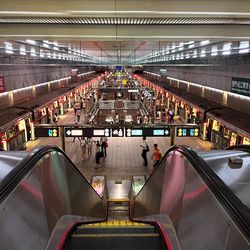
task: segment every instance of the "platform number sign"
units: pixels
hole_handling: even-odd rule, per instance
[[[58,130],[56,129],[49,129],[48,132],[48,136],[51,137],[58,137]]]
[[[59,137],[59,128],[57,127],[35,127],[35,133],[36,137]]]
[[[198,137],[199,135],[199,127],[177,127],[176,136],[179,137]]]

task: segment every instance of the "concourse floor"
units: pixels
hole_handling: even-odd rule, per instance
[[[148,167],[143,166],[143,160],[141,156],[142,148],[139,146],[142,142],[142,138],[129,138],[125,137],[121,138],[115,138],[109,137],[108,142],[107,157],[101,159],[101,164],[99,164],[98,169],[95,169],[96,165],[95,160],[95,145],[93,145],[92,155],[82,157],[82,152],[78,138],[73,143],[73,138],[66,138],[66,145],[65,152],[86,178],[89,179],[94,175],[106,175],[108,180],[116,180],[129,179],[133,175],[145,175],[147,176],[151,174],[153,169],[153,162],[151,158],[153,151],[153,144],[157,143],[163,154],[164,154],[170,145],[170,138],[166,137],[148,137],[147,140],[150,150],[147,154],[148,163],[149,163]],[[210,150],[210,143],[205,142],[198,138],[176,138],[175,143],[178,144],[187,145],[196,150]],[[61,147],[61,142],[59,138],[39,138],[39,139],[27,143],[27,150],[32,150],[37,147],[44,145],[55,145]],[[73,110],[69,110],[64,116],[60,117],[58,124],[72,124],[75,122]],[[84,119],[77,125],[84,124]],[[97,141],[100,138],[92,138]]]

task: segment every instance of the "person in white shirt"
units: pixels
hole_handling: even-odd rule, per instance
[[[143,141],[141,145],[139,146],[142,147],[142,151],[141,155],[144,161],[144,164],[142,165],[147,166],[148,166],[147,153],[148,151],[149,153],[149,148],[146,141],[146,137],[144,135],[143,140]]]

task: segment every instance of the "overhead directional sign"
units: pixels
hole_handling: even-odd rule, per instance
[[[112,136],[110,134],[110,129],[108,128],[94,128],[93,131],[93,135],[91,136],[96,137],[101,137],[103,136],[108,137]]]
[[[199,135],[200,130],[199,127],[177,127],[176,130],[176,136],[179,137],[198,137]]]
[[[153,136],[170,136],[170,128],[154,128],[153,131]]]
[[[59,137],[59,128],[57,127],[47,127],[43,126],[45,127],[35,127],[35,133],[36,137]]]
[[[108,128],[92,128],[74,127],[65,127],[64,129],[64,133],[65,137],[110,137],[110,129]]]
[[[144,136],[153,137],[169,137],[170,135],[170,129],[169,127],[165,128],[161,127],[163,128],[126,128],[125,131],[125,136],[128,137],[140,137]]]
[[[161,128],[144,128],[143,131],[143,136],[156,137],[170,137],[170,129],[169,127],[163,128],[163,127]]]
[[[83,135],[83,131],[81,127],[77,128],[79,127],[65,127],[64,129],[64,133],[65,137],[82,137]]]
[[[125,136],[128,137],[142,137],[143,135],[143,129],[141,128],[126,128],[125,131]]]

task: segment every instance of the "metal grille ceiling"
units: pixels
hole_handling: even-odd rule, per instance
[[[250,18],[222,17],[224,18],[216,17],[180,17],[158,18],[153,18],[117,17],[76,17],[72,18],[58,17],[23,17],[0,17],[0,23],[4,24],[74,24],[106,25],[166,25],[227,25],[225,24],[234,25],[250,25]]]

